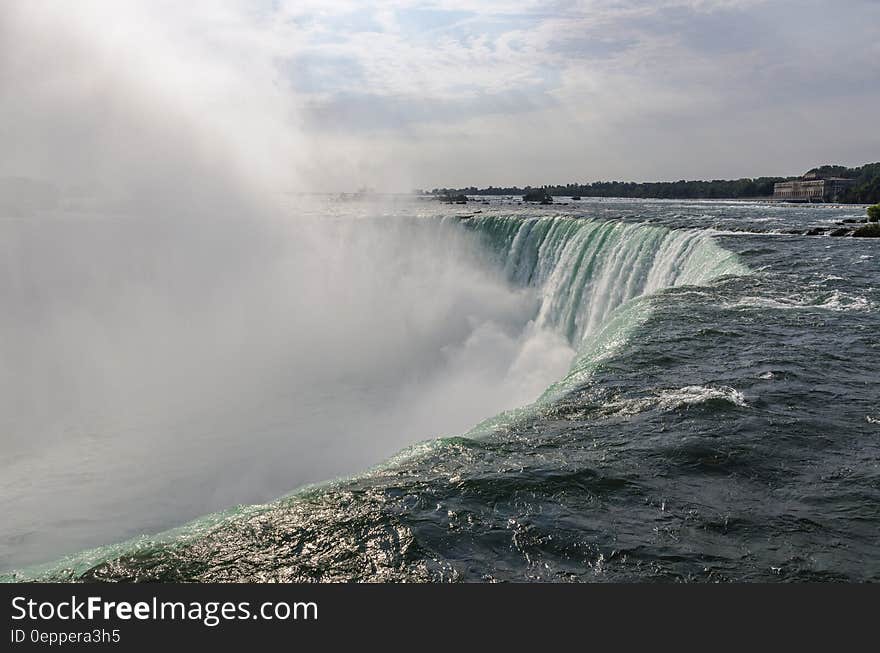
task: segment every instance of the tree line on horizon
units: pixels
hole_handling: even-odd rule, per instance
[[[684,180],[669,182],[634,182],[612,181],[555,185],[516,187],[500,187],[434,188],[430,194],[443,196],[464,195],[476,196],[497,195],[523,195],[535,190],[543,190],[555,197],[606,197],[662,199],[744,199],[769,197],[773,195],[774,185],[779,182],[795,180],[800,177],[760,177],[731,180]],[[880,163],[872,163],[854,168],[832,165],[826,165],[810,170],[821,175],[841,177],[856,180],[840,201],[846,203],[880,203]]]

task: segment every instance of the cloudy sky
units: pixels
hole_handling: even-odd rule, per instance
[[[385,2],[290,0],[238,2],[12,2],[0,14],[2,94],[0,112],[6,137],[18,142],[18,153],[0,153],[0,174],[47,172],[49,159],[72,161],[58,150],[73,140],[87,148],[96,140],[113,150],[135,122],[129,104],[144,106],[151,126],[148,137],[132,137],[131,143],[154,142],[170,121],[178,125],[174,143],[183,131],[199,147],[235,153],[239,165],[286,185],[286,170],[300,183],[324,190],[350,190],[365,184],[383,189],[494,184],[533,184],[610,179],[726,178],[767,174],[795,174],[820,163],[856,164],[880,160],[880,3],[875,0],[593,0],[542,2],[506,0],[396,0]],[[76,117],[47,117],[46,98],[59,95]]]

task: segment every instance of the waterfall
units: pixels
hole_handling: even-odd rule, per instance
[[[574,347],[579,348],[587,338],[599,332],[619,307],[637,297],[654,293],[664,288],[685,285],[703,285],[721,276],[743,274],[746,270],[734,254],[719,247],[707,232],[698,230],[676,230],[649,225],[555,216],[523,218],[511,216],[478,216],[463,222],[467,227],[479,234],[486,246],[497,256],[509,280],[515,284],[533,286],[540,289],[542,300],[536,321],[539,327],[557,329]]]

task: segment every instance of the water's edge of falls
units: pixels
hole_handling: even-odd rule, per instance
[[[540,301],[533,327],[552,330],[566,339],[577,353],[568,375],[551,385],[535,403],[488,418],[465,434],[468,439],[486,437],[532,414],[585,383],[600,362],[620,352],[652,310],[650,302],[642,301],[666,288],[686,285],[701,286],[728,275],[740,275],[749,272],[734,254],[721,248],[706,230],[677,230],[651,225],[560,216],[530,217],[490,215],[469,218],[445,217],[440,220],[452,229],[464,228],[476,234],[511,284],[538,289]],[[256,514],[275,504],[245,506],[205,516],[176,529],[78,553],[46,565],[39,565],[0,577],[4,581],[47,579],[70,580],[103,562],[119,557],[190,542],[229,519]],[[387,470],[457,438],[443,438],[411,446],[364,475]],[[301,489],[277,501],[286,501],[345,482],[340,479]]]

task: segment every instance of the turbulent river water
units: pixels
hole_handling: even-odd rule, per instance
[[[9,433],[38,428],[48,434],[38,448],[5,443],[0,560],[6,579],[193,581],[880,581],[880,241],[785,233],[863,215],[863,207],[795,206],[755,203],[587,200],[540,208],[494,197],[482,203],[448,207],[408,200],[381,206],[336,202],[314,210],[337,226],[307,245],[322,257],[273,280],[261,310],[278,304],[275,287],[314,288],[314,278],[330,279],[309,302],[314,321],[299,317],[298,303],[264,321],[294,327],[303,350],[288,362],[273,348],[245,352],[266,362],[242,373],[234,402],[255,412],[205,400],[197,412],[186,392],[172,425],[142,415],[165,414],[174,402],[161,392],[150,406],[126,396],[124,412],[67,410],[78,419],[6,421]],[[23,234],[4,223],[6,252],[43,251],[63,226],[45,223]],[[263,324],[247,324],[231,341],[272,341],[288,352],[287,341]],[[329,329],[338,340],[363,339],[363,347],[308,356]],[[223,368],[209,347],[200,365],[170,395]],[[118,428],[130,428],[136,414],[139,447],[113,448]],[[3,288],[10,303],[40,292],[7,281]],[[28,321],[58,312],[36,298],[27,304]],[[5,330],[33,346],[19,315]],[[48,395],[47,401],[67,400],[74,377]],[[25,368],[24,354],[4,350],[8,367]],[[246,262],[231,266],[236,277],[265,271]],[[184,251],[167,274],[192,267]],[[365,278],[379,276],[374,285],[399,299],[389,304]],[[344,266],[326,261],[327,252],[344,252]],[[16,395],[20,403],[36,393],[30,384]],[[189,358],[199,336],[180,345]],[[109,355],[95,344],[82,357]],[[59,354],[54,350],[39,370],[49,369]],[[395,233],[396,245],[383,244],[383,233]],[[377,256],[396,265],[371,267]],[[100,488],[88,496],[75,488]]]

